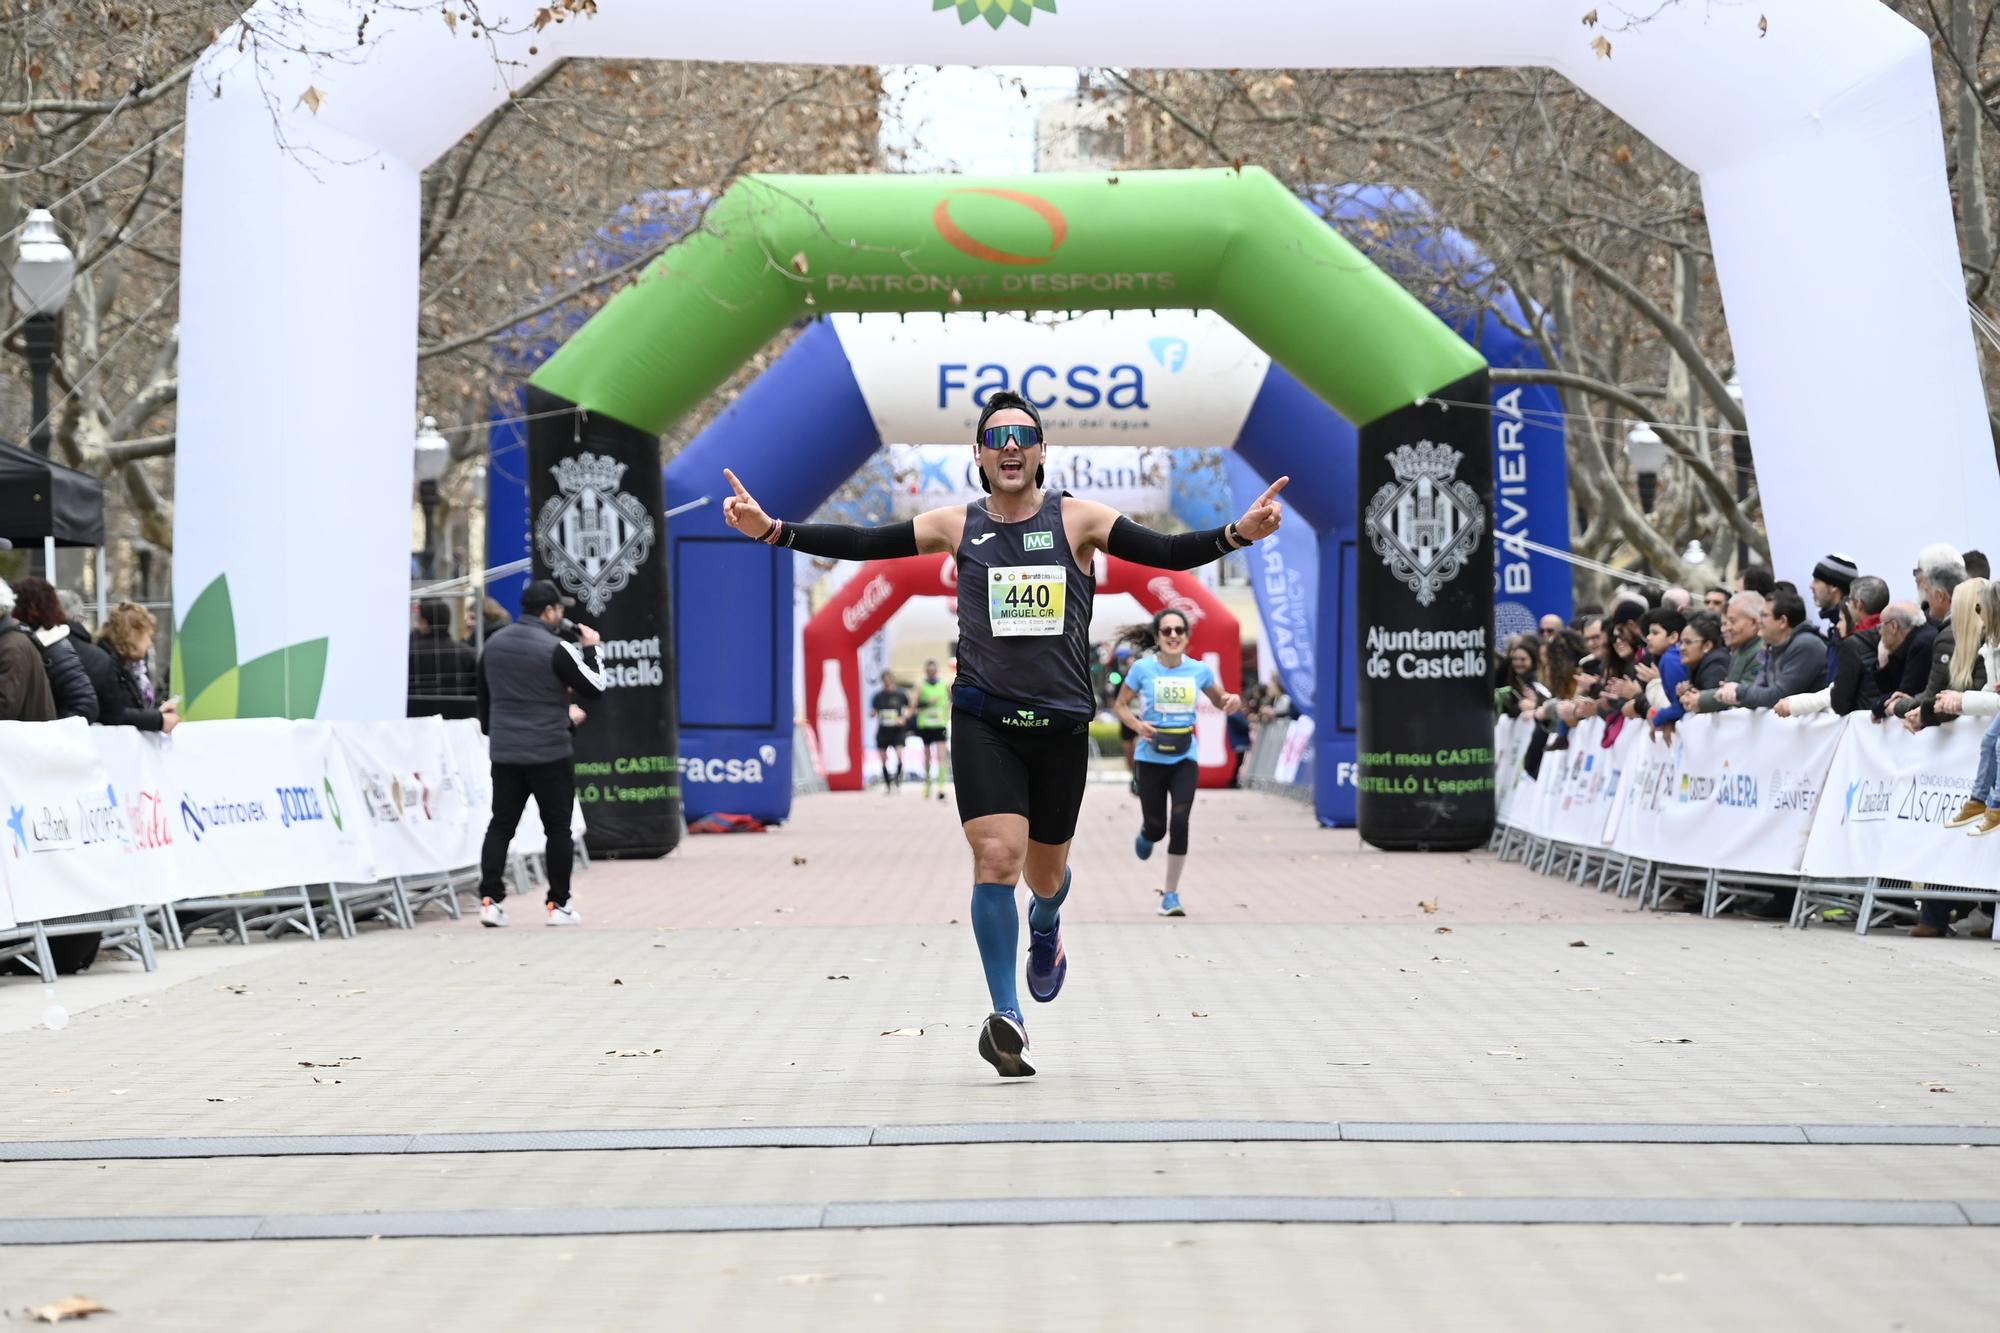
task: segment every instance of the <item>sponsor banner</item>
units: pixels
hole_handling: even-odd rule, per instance
[[[1552,754],[1544,752],[1540,778],[1547,787],[1543,798],[1547,835],[1567,843],[1593,848],[1611,841],[1616,828],[1610,821],[1630,774],[1643,757],[1643,748],[1655,743],[1645,734],[1649,729],[1628,720],[1611,746],[1603,745],[1606,723],[1591,717],[1570,732],[1570,747]]]
[[[460,859],[472,815],[445,722],[439,717],[387,721],[335,723],[334,732],[360,794],[360,816],[367,819],[378,876],[421,875],[468,863]]]
[[[1844,719],[1826,716],[1784,720],[1766,712],[1733,711],[1681,723],[1671,740],[1649,741],[1638,753],[1613,844],[1617,851],[1649,860],[1754,873],[1787,874],[1799,872],[1827,774],[1847,724]]]
[[[1358,726],[1361,773],[1357,820],[1363,839],[1384,849],[1455,850],[1481,846],[1492,830],[1494,788],[1490,505],[1492,456],[1481,415],[1447,409],[1442,402],[1483,400],[1489,389],[1484,371],[1436,390],[1436,397],[1397,410],[1360,427],[1358,457],[1359,494],[1364,505],[1356,599],[1362,664]]]
[[[1154,313],[1093,311],[1072,317],[1002,313],[914,317],[835,314],[830,317],[883,442],[905,444],[964,442],[961,460],[967,457],[980,407],[992,392],[1010,389],[1037,404],[1050,440],[1066,445],[1227,446],[1235,442],[1272,359],[1219,315],[1207,311],[1165,310]],[[1050,463],[1058,468],[1073,451],[1059,450]]]
[[[185,896],[223,894],[325,882],[368,883],[378,879],[370,826],[360,794],[329,723],[255,719],[184,724],[173,733],[168,753],[170,826]]]
[[[606,693],[583,704],[589,721],[574,734],[578,792],[598,786],[599,770],[628,770],[640,764],[656,775],[651,782],[627,785],[625,800],[585,803],[593,852],[634,857],[662,855],[677,843],[681,826],[680,789],[672,774],[679,742],[661,471],[658,438],[599,413],[564,412],[564,401],[532,389],[526,395],[530,421],[528,460],[535,576],[553,579],[576,603],[569,616],[595,627],[604,640],[599,652]]]
[[[455,719],[443,723],[464,806],[464,813],[458,826],[459,842],[446,864],[453,869],[478,863],[486,829],[491,817],[492,795],[491,768],[487,740],[476,719]]]
[[[1516,716],[1503,718],[1496,724],[1496,815],[1499,822],[1522,828],[1522,815],[1531,803],[1535,782],[1525,771],[1524,760],[1535,729],[1533,723]]]
[[[4,813],[4,857],[13,916],[28,922],[123,907],[136,901],[163,902],[175,897],[173,875],[154,878],[160,868],[156,859],[137,860],[142,851],[130,807],[141,798],[133,787],[119,788],[93,738],[94,729],[78,718],[54,723],[0,723],[0,750],[8,759],[0,768],[0,813]],[[127,781],[145,781],[142,763],[120,764]]]
[[[1968,718],[1910,736],[1899,727],[1851,722],[1832,764],[1805,856],[1806,873],[1823,877],[1879,876],[1947,886],[1988,888],[2000,880],[2000,839],[1969,837],[1965,830],[1943,827],[1967,800],[1987,719]]]
[[[1125,513],[1142,516],[1166,515],[1173,508],[1172,451],[1163,448],[1106,446],[1070,447],[1057,442],[1049,447],[1045,481],[1049,488],[1100,502]],[[890,445],[887,454],[894,481],[892,513],[898,519],[911,517],[926,510],[961,505],[985,496],[971,444]]]
[[[1275,533],[1244,553],[1265,633],[1263,639],[1275,661],[1285,690],[1302,712],[1312,714],[1316,703],[1318,669],[1315,614],[1319,595],[1319,541],[1311,525],[1281,500],[1288,521]],[[1225,455],[1234,513],[1245,512],[1270,484],[1233,451]]]
[[[1314,720],[1310,715],[1291,720],[1273,777],[1277,782],[1289,784],[1297,782],[1301,765],[1310,747],[1315,730]]]

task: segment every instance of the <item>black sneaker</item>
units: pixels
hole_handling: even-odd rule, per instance
[[[1021,1016],[1012,1010],[991,1013],[982,1027],[978,1045],[980,1056],[992,1064],[1002,1078],[1032,1076],[1036,1071],[1025,1058],[1029,1042]]]

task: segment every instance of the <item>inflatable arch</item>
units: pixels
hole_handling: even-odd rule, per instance
[[[1129,474],[1134,443],[1171,456],[1171,509],[1189,527],[1215,526],[1246,506],[1267,483],[1243,458],[1253,454],[1283,472],[1285,449],[1308,445],[1316,465],[1296,477],[1287,502],[1295,521],[1256,552],[1252,582],[1267,645],[1288,695],[1320,724],[1314,735],[1315,813],[1329,826],[1354,825],[1358,676],[1353,607],[1358,554],[1354,428],[1213,313],[1156,310],[1032,320],[1016,316],[822,317],[783,352],[737,408],[725,413],[665,468],[668,512],[703,503],[719,466],[790,467],[789,440],[810,432],[829,457],[862,469],[827,504],[837,521],[873,522],[961,498],[971,461],[954,447],[926,451],[900,511],[889,490],[899,478],[875,450],[884,441],[965,440],[981,397],[996,387],[1026,389],[1040,404],[1058,447],[1053,458],[1063,484],[1137,514],[1163,508],[1158,488],[1090,490],[1096,479],[1072,460]],[[684,809],[689,819],[725,809],[782,821],[792,806],[785,683],[794,677],[790,564],[732,583],[727,572],[757,572],[760,562],[716,566],[704,541],[729,535],[698,509],[670,525],[668,578],[675,589]],[[1513,385],[1492,394],[1496,636],[1531,630],[1541,614],[1571,615],[1569,565],[1537,548],[1568,549],[1566,462],[1559,394],[1546,387]],[[1400,263],[1426,265],[1460,280],[1483,260],[1467,240],[1435,226],[1420,195],[1371,185],[1307,190],[1313,211],[1340,219]],[[517,402],[496,415],[488,493],[489,565],[510,564],[530,551],[526,427]],[[642,224],[614,218],[589,262],[620,264],[699,222],[688,199],[662,194],[647,199]],[[1452,299],[1460,333],[1499,365],[1542,365],[1537,348]],[[717,617],[772,623],[773,659],[733,655],[724,671],[711,658],[728,637]],[[530,374],[583,319],[552,313],[547,337],[510,354],[509,368]],[[686,553],[702,560],[702,577],[682,580],[680,562]],[[1427,270],[1402,274],[1405,286],[1425,291]],[[1504,291],[1495,298],[1522,324],[1519,304]],[[525,574],[494,593],[508,605]]]
[[[1238,0],[1222,25],[1202,0],[1106,0],[991,30],[917,0],[766,0],[753,24],[732,9],[628,4],[537,30],[537,0],[494,0],[479,7],[486,31],[453,33],[427,12],[366,7],[353,0],[264,0],[221,34],[190,80],[184,184],[175,602],[185,609],[219,584],[239,613],[181,631],[188,653],[225,665],[324,640],[320,716],[392,717],[401,703],[421,171],[524,80],[561,58],[1255,67],[1547,65],[1561,71],[1698,173],[1764,480],[1763,502],[1777,563],[1796,572],[1832,548],[1886,571],[1935,535],[1976,532],[2000,502],[1959,265],[1929,49],[1920,32],[1872,0],[1766,0],[1762,26],[1696,5],[1668,6],[1617,38],[1608,60],[1569,0],[1405,0]],[[1140,220],[1147,229],[1112,246],[1067,212],[1061,248],[1051,223],[980,210],[1035,211],[988,195],[949,203],[946,221],[988,256],[952,248],[939,228],[897,277],[959,272],[969,258],[996,284],[1086,267],[1117,274],[1157,256],[1159,228],[1259,187],[1248,173],[1194,201],[1174,193]],[[1386,379],[1367,367],[1353,403],[1297,364],[1298,378],[1363,423],[1435,440],[1437,421],[1404,418],[1395,405],[1440,395],[1439,362],[1380,339]],[[1851,522],[1851,480],[1874,464],[1883,422],[1924,445],[1931,499]],[[822,309],[829,248],[811,243],[764,254],[767,285],[708,289],[768,331],[811,282]],[[1284,247],[1230,244],[1186,304],[1272,280]],[[1867,369],[1826,393],[1827,337],[1859,306],[1878,331]],[[1302,264],[1285,276],[1287,304],[1352,310],[1322,290],[1347,270]],[[1433,508],[1396,506],[1405,535],[1451,539]],[[1278,353],[1285,320],[1271,312],[1244,330]],[[1021,303],[1081,306],[1081,292],[1044,286]],[[593,420],[648,396],[608,385]],[[847,255],[883,281],[897,266],[880,251]],[[667,336],[691,344],[708,340],[700,321]],[[580,389],[597,377],[578,361],[562,376]],[[1853,181],[1871,181],[1870,208],[1852,208]],[[623,425],[637,436],[658,427],[637,410]],[[314,711],[303,684],[286,707]],[[1375,551],[1385,581],[1399,558]],[[1362,462],[1386,455],[1363,438]]]
[[[876,683],[858,678],[861,645],[885,626],[909,597],[957,595],[955,559],[932,554],[868,563],[806,623],[803,639],[809,707],[815,707],[816,738],[829,784],[835,790],[861,790],[867,749],[873,744],[873,724],[864,706]],[[1190,619],[1190,656],[1210,662],[1227,692],[1241,692],[1241,627],[1235,615],[1191,573],[1151,569],[1099,555],[1095,573],[1099,593],[1131,593],[1150,613],[1173,607]],[[1231,768],[1221,714],[1202,699],[1196,729],[1203,786],[1225,785]],[[839,707],[825,707],[829,692],[839,699]]]
[[[651,490],[658,434],[788,322],[807,312],[947,312],[955,308],[1020,309],[1212,308],[1359,428],[1356,471],[1370,547],[1382,555],[1358,580],[1355,613],[1368,636],[1359,710],[1357,827],[1380,847],[1468,847],[1490,832],[1491,465],[1484,358],[1261,169],[987,178],[942,177],[746,177],[714,203],[701,230],[670,252],[647,278],[623,290],[533,375],[528,393],[530,462],[538,519],[536,560],[587,598],[613,653],[631,647],[661,659],[665,571],[617,553],[652,544],[641,515],[661,513]],[[759,442],[762,469],[737,456],[691,474],[706,499],[720,500],[727,460],[772,514],[806,514],[850,472],[810,424],[798,435]],[[669,689],[652,699],[621,695],[605,735],[650,757],[677,750]],[[622,805],[592,822],[593,836],[623,846],[667,825],[655,802],[651,812]],[[1268,477],[1322,473],[1330,460],[1307,440],[1289,439],[1252,463]],[[759,568],[757,547],[743,542],[703,555],[712,564]],[[717,626],[709,638],[765,644],[763,626],[754,635]]]

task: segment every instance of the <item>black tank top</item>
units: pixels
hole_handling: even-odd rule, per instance
[[[1085,719],[1095,712],[1088,666],[1088,636],[1095,587],[1093,573],[1077,564],[1062,519],[1062,492],[1051,490],[1037,514],[1020,522],[996,522],[979,501],[967,503],[964,534],[956,552],[959,617],[958,678],[997,697]]]

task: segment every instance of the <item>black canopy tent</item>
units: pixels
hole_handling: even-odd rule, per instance
[[[89,475],[57,464],[31,451],[0,441],[0,535],[17,547],[39,546],[52,537],[55,545],[69,547],[102,547],[104,539],[104,500],[102,483]]]

